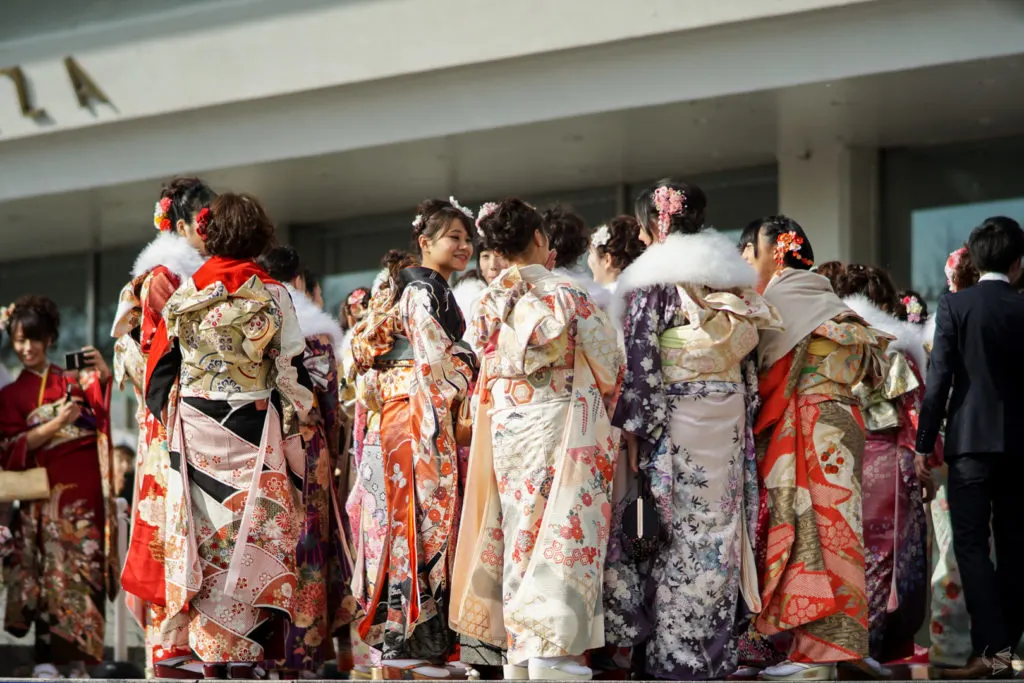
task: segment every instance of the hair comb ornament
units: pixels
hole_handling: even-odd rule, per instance
[[[910,295],[908,295],[903,297],[901,301],[907,311],[907,320],[912,323],[920,324],[922,322],[923,306],[917,297]]]
[[[963,257],[969,250],[964,246],[952,252],[947,259],[944,270],[947,281],[947,285],[950,292],[957,292],[958,289],[954,281],[955,274]]]
[[[203,241],[206,241],[208,234],[208,227],[212,217],[212,211],[207,207],[203,207],[198,213],[195,219],[197,227],[196,228],[196,232]]]
[[[686,197],[681,191],[662,185],[655,190],[653,198],[654,207],[658,212],[658,242],[662,242],[666,239],[671,223],[671,217],[684,212]]]
[[[154,216],[154,225],[156,229],[163,232],[168,232],[173,228],[169,217],[172,201],[170,197],[164,197],[155,203]]]
[[[610,240],[611,235],[607,225],[602,225],[596,229],[591,238],[591,247],[597,249],[606,245]]]
[[[475,223],[479,237],[484,237],[484,234],[481,228],[481,222],[486,218],[492,214],[499,208],[499,204],[494,202],[487,202],[480,207]]]
[[[791,254],[795,258],[808,266],[812,266],[814,261],[800,255],[804,242],[804,238],[799,235],[796,231],[790,230],[790,231],[782,233],[777,237],[774,256],[777,267],[780,269],[784,267],[786,256]]]

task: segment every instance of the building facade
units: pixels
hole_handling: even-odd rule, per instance
[[[324,278],[325,297],[333,309],[352,287],[369,283],[385,248],[407,246],[412,208],[422,197],[454,195],[467,206],[515,193],[539,204],[563,200],[595,223],[629,210],[637,190],[666,174],[699,183],[709,193],[709,221],[721,230],[736,231],[753,218],[784,211],[807,228],[819,260],[837,258],[884,264],[900,281],[933,299],[943,290],[943,258],[985,216],[1000,213],[1024,219],[1024,10],[1016,0],[289,0],[76,0],[8,0],[0,11],[0,302],[33,291],[55,297],[65,314],[60,352],[91,342],[110,350],[108,332],[118,292],[141,245],[152,237],[151,211],[162,181],[176,174],[200,174],[218,190],[250,191],[265,200],[283,235]]]

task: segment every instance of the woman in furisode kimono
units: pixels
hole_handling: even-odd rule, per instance
[[[438,678],[465,677],[465,669],[447,665],[457,640],[448,625],[450,570],[459,511],[457,450],[454,419],[476,373],[476,357],[462,341],[465,324],[448,282],[453,274],[466,268],[473,253],[471,236],[472,214],[452,199],[424,201],[412,226],[422,265],[393,269],[371,298],[369,313],[356,329],[352,344],[353,356],[361,375],[360,397],[370,412],[379,414],[379,433],[367,430],[348,514],[356,531],[353,591],[366,614],[358,626],[361,638],[377,651],[385,678],[411,675]]]
[[[476,319],[471,322],[473,346],[481,357],[481,373],[476,387],[474,429],[459,542],[453,574],[451,624],[459,633],[508,650],[507,678],[590,679],[592,670],[577,661],[586,651],[605,645],[601,582],[611,519],[611,487],[617,450],[605,405],[615,393],[621,372],[621,355],[614,327],[574,280],[551,273],[554,257],[539,212],[517,198],[483,208],[477,223],[485,247],[501,252],[511,264],[482,295]]]
[[[605,581],[608,637],[619,646],[645,645],[645,657],[633,666],[657,678],[695,680],[725,678],[737,668],[739,617],[760,608],[753,546],[758,500],[752,427],[758,397],[754,357],[761,331],[779,328],[779,316],[755,290],[756,273],[737,252],[732,241],[704,225],[706,198],[700,187],[667,180],[643,193],[636,202],[642,234],[651,245],[620,275],[611,310],[614,319],[623,323],[627,370],[613,423],[623,431],[633,480],[641,478],[640,489],[652,502],[665,533],[664,544],[640,559],[630,549],[634,540],[615,533]],[[617,519],[624,521],[624,505],[637,499],[636,485],[616,506]]]
[[[299,430],[315,404],[311,390],[300,383],[295,363],[305,352],[305,341],[287,290],[253,261],[274,239],[274,227],[258,200],[248,195],[222,194],[197,216],[195,229],[209,258],[168,300],[151,349],[146,380],[147,406],[167,426],[172,473],[169,480],[165,576],[168,619],[187,613],[189,643],[207,678],[251,678],[264,676],[263,662],[283,657],[283,638],[273,637],[294,620],[298,584],[296,550],[304,518],[299,487],[306,467]],[[178,401],[168,403],[173,383],[177,383]]]
[[[114,354],[114,378],[121,388],[129,381],[136,395],[139,432],[130,542],[121,577],[128,607],[145,632],[147,668],[164,677],[195,674],[174,668],[190,659],[187,616],[180,615],[170,623],[165,618],[166,597],[164,575],[166,493],[170,463],[166,429],[145,405],[145,370],[154,336],[161,320],[164,305],[177,288],[204,263],[202,240],[195,231],[195,217],[217,195],[198,178],[175,178],[164,188],[155,209],[154,226],[160,233],[138,256],[131,273],[132,279],[122,288],[111,334],[116,340]]]

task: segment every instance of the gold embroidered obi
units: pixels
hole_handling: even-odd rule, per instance
[[[169,299],[164,312],[169,336],[179,338],[182,361],[180,375],[182,395],[262,394],[271,386],[270,375],[273,365],[272,343],[281,330],[282,314],[279,304],[262,282],[254,278],[230,295],[224,285],[218,281],[198,292],[190,279]]]
[[[659,344],[663,378],[666,383],[678,383],[700,381],[742,382],[741,365],[745,358],[758,347],[760,329],[774,329],[781,326],[781,322],[773,308],[753,290],[715,291],[700,287],[676,285],[682,304],[677,319],[678,325],[667,329],[659,336]]]
[[[903,353],[899,351],[893,351],[886,355],[889,362],[888,371],[885,375],[882,384],[873,390],[863,382],[854,387],[853,393],[861,405],[866,429],[875,432],[898,428],[900,424],[899,412],[894,400],[919,388],[920,382]]]
[[[819,326],[812,334],[802,353],[798,347],[794,364],[800,363],[796,387],[801,394],[819,394],[855,403],[853,387],[861,382],[872,388],[881,384],[887,369],[884,352],[890,338],[867,326],[854,317],[842,321],[830,320]]]

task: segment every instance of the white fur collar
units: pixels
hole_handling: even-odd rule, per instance
[[[132,272],[133,278],[148,272],[159,266],[164,266],[179,277],[183,281],[192,276],[204,263],[204,259],[198,251],[187,243],[186,239],[172,232],[162,232],[142,250],[136,260]]]
[[[344,336],[338,321],[322,310],[304,293],[300,292],[290,285],[285,285],[290,295],[304,338],[325,335],[330,337],[336,355],[340,354],[343,347]]]
[[[635,290],[656,285],[686,283],[706,286],[715,289],[729,289],[756,286],[756,272],[741,256],[732,240],[711,228],[696,234],[671,234],[661,243],[651,246],[623,271],[618,280],[615,294],[610,304],[609,313],[616,322],[620,324],[628,294]]]
[[[467,323],[474,314],[474,310],[477,302],[480,296],[487,286],[482,280],[475,278],[467,278],[459,281],[452,289],[453,295],[462,313],[464,319]]]
[[[927,353],[924,345],[930,340],[926,326],[900,320],[884,312],[863,295],[858,294],[844,299],[844,303],[850,307],[853,311],[872,327],[891,336],[895,337],[895,341],[890,343],[889,348],[900,351],[914,359],[918,366],[918,371],[924,375],[927,365]]]

